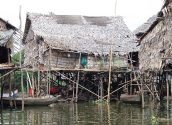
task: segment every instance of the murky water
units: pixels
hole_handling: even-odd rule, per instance
[[[166,107],[166,106],[167,105],[158,103],[159,104],[151,104],[147,105],[145,109],[143,109],[138,105],[119,103],[111,103],[110,104],[104,103],[97,103],[99,104],[93,103],[81,103],[77,104],[69,103],[61,103],[57,104],[53,107],[25,107],[25,111],[23,113],[19,110],[14,110],[12,111],[8,110],[4,110],[1,114],[1,116],[0,123],[4,125],[4,124],[15,125],[171,125],[172,123],[172,112],[171,107],[167,112]]]

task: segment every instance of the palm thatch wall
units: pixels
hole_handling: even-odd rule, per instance
[[[144,71],[147,70],[160,70],[172,64],[172,42],[172,0],[165,0],[165,2],[161,10],[157,15],[156,19],[150,26],[147,31],[145,31],[143,35],[140,38],[141,45],[140,48],[139,59],[140,65],[140,69]]]
[[[127,60],[126,56],[129,52],[133,52],[138,51],[138,49],[134,34],[130,31],[126,25],[121,17],[97,17],[79,16],[55,15],[53,14],[47,15],[31,13],[28,13],[27,16],[24,35],[23,42],[25,46],[25,65],[35,68],[40,64],[46,66],[50,65],[53,68],[59,68],[74,69],[79,67],[79,63],[80,53],[82,53],[81,58],[86,55],[87,61],[87,65],[80,68],[97,69],[103,68],[107,69],[109,64],[108,63],[108,56],[111,45],[113,49],[113,55],[119,57],[119,55],[125,64],[125,68],[127,64]],[[114,61],[114,66],[116,65]]]

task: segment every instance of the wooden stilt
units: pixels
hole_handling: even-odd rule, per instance
[[[80,72],[79,73],[78,71],[77,76],[76,89],[76,94],[75,92],[76,97],[75,98],[75,102],[79,101],[78,100],[78,86],[79,82]]]
[[[9,96],[10,98],[13,92],[14,95],[14,90],[12,93],[12,90],[11,79],[11,75],[9,73],[8,80],[10,86],[9,87]],[[10,101],[10,106],[11,110],[13,108],[13,104],[11,99]]]
[[[16,101],[15,99],[13,100],[15,109],[17,108]],[[13,82],[15,83],[15,87],[17,86],[15,81],[14,80],[13,78]],[[14,71],[13,76],[15,76],[15,72]],[[18,89],[18,88],[14,88],[17,89]]]
[[[22,64],[22,37],[20,34],[20,67],[21,71],[20,69],[21,73],[21,82],[22,96],[22,111],[24,111],[24,91],[23,78]],[[19,30],[20,29],[21,32],[22,25],[21,12],[21,7],[20,5],[19,14],[20,26]]]
[[[48,86],[49,80],[49,72],[48,71],[46,72],[47,76],[46,83],[47,93],[45,94],[49,94],[49,87],[48,89],[49,84]]]
[[[72,89],[72,101],[74,101],[75,95],[75,85],[72,81],[73,88]],[[74,81],[75,81],[75,80],[74,79]]]
[[[77,76],[77,80],[76,84],[77,82],[76,87],[76,94],[75,92],[76,95],[75,102],[79,101],[78,100],[78,89],[79,81],[80,77],[79,79],[80,75],[80,72],[78,70]],[[81,58],[81,54],[80,52],[79,59],[78,69],[80,69]]]
[[[143,83],[143,79],[141,79],[141,92],[142,104],[142,108],[146,107],[145,106],[144,101],[144,94]]]
[[[167,91],[166,89],[167,93],[167,111],[169,108],[169,86],[168,73],[166,73],[166,81]]]
[[[100,90],[101,88],[100,93],[100,99],[103,100],[103,81],[101,76],[100,81]]]
[[[21,82],[22,94],[22,111],[24,111],[24,91],[23,78],[23,72],[21,68]]]
[[[130,95],[132,95],[132,81],[133,83],[132,78],[133,80],[132,76],[132,72],[131,71],[130,77],[131,81],[130,88]]]
[[[34,90],[33,92],[34,86],[34,81],[35,83],[34,78],[34,71],[32,74],[32,86],[30,86],[31,90],[32,98],[33,96],[33,94]]]
[[[38,94],[40,91],[40,70],[38,68],[38,81],[37,90],[37,94],[36,94],[38,98]]]
[[[1,111],[3,110],[3,92],[4,86],[3,88],[4,84],[3,86],[3,81],[4,80],[0,79],[1,83]],[[2,113],[3,112],[1,112],[1,113]]]
[[[49,51],[49,58],[48,71],[48,86],[47,84],[48,90],[48,94],[50,98],[50,89],[51,79],[50,81],[51,77],[51,62],[52,54],[52,50],[50,46]]]
[[[109,57],[110,55],[109,59],[110,57],[109,62],[109,78],[108,85],[108,89],[107,92],[108,90],[107,102],[110,102],[110,95],[111,81],[111,75],[112,61],[112,44],[111,46],[110,53]]]
[[[50,91],[51,79],[51,71],[49,70],[48,74],[49,73],[48,86],[48,94],[50,98]]]
[[[26,80],[27,88],[27,95],[29,95],[29,78],[27,76],[27,82]]]
[[[171,92],[171,98],[172,96],[172,75],[170,73],[170,80]]]

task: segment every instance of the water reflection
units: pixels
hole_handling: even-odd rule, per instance
[[[19,110],[12,111],[6,110],[2,112],[1,113],[1,121],[0,119],[1,124],[17,125],[19,124],[24,125],[22,124],[29,125],[169,125],[172,123],[171,114],[172,114],[171,109],[167,111],[166,106],[166,104],[162,103],[151,103],[147,105],[145,109],[141,109],[140,105],[134,105],[121,103],[117,102],[119,103],[109,103],[111,104],[103,103],[78,103],[80,104],[72,103],[61,103],[57,104],[52,107],[26,107],[24,113]]]

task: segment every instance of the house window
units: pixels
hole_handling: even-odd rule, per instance
[[[0,64],[4,63],[8,63],[8,49],[5,47],[0,47]]]

